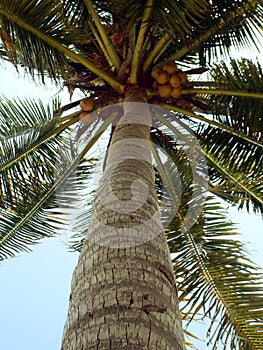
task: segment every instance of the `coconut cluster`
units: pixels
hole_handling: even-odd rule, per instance
[[[163,67],[163,69],[159,68],[152,69],[151,75],[155,81],[154,85],[156,85],[158,94],[160,97],[165,98],[171,97],[175,98],[179,98],[181,95],[182,84],[183,86],[187,80],[187,74],[181,70],[178,70],[176,63],[172,61],[167,61]]]

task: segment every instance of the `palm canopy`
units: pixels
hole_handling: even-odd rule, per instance
[[[183,195],[178,211],[167,229],[167,238],[171,252],[175,253],[174,268],[177,275],[183,314],[188,321],[207,315],[212,321],[208,331],[212,349],[216,349],[220,339],[228,348],[263,349],[263,296],[260,272],[247,257],[242,244],[235,238],[236,230],[228,221],[216,197],[226,200],[232,205],[263,213],[262,137],[263,125],[263,73],[260,64],[246,59],[218,62],[219,57],[229,57],[231,48],[257,50],[262,39],[263,8],[261,1],[172,1],[96,1],[24,0],[20,1],[0,0],[0,18],[1,56],[16,66],[22,67],[34,77],[39,75],[44,82],[48,77],[60,85],[62,81],[71,93],[77,88],[95,101],[95,109],[121,101],[127,84],[138,84],[146,90],[149,102],[168,109],[187,124],[198,139],[208,166],[209,178],[209,192],[203,212],[191,230],[183,230],[182,219],[192,198],[192,177],[184,152],[178,151],[178,144],[173,140],[174,124],[166,115],[160,115],[157,123],[161,128],[152,128],[151,136],[155,143],[169,155],[168,165],[163,167],[156,153],[156,190],[161,196],[163,184],[169,184],[176,167],[182,179]],[[81,110],[75,108],[72,113],[66,112],[79,105],[79,101],[75,101],[66,106],[61,106],[59,100],[54,100],[52,105],[45,107],[41,101],[11,101],[2,97],[0,108],[0,135],[1,141],[0,182],[1,190],[0,258],[4,259],[24,250],[44,236],[52,236],[63,224],[58,208],[61,203],[74,207],[74,192],[86,189],[96,160],[90,156],[90,150],[118,114],[106,119],[100,116],[88,125],[79,123]],[[162,96],[151,74],[154,68],[161,67],[168,61],[175,61],[188,79],[181,84],[179,96]],[[68,135],[77,128],[78,136],[88,129],[87,145],[76,158]],[[90,217],[80,212],[77,218],[73,249],[79,249]],[[85,192],[84,207],[88,211],[92,190],[89,198]],[[176,195],[170,185],[170,197],[176,201]],[[73,169],[78,176],[72,177]],[[65,181],[71,181],[68,188]],[[55,192],[59,186],[63,190]]]

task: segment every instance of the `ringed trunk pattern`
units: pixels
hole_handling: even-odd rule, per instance
[[[151,154],[149,138],[150,133],[151,117],[144,93],[140,88],[134,86],[127,89],[124,106],[124,114],[114,131],[103,177],[93,205],[93,216],[90,228],[73,275],[68,315],[63,334],[62,350],[116,350],[127,349],[180,350],[185,349],[182,327],[178,305],[176,286],[168,246],[162,228],[154,182],[154,174],[151,162]],[[133,196],[134,202],[143,195],[145,184],[149,195],[140,208],[129,212],[113,210],[113,202],[110,209],[100,198],[111,198],[112,193],[125,205]],[[132,159],[127,155],[126,161],[120,162],[120,157],[130,152],[122,140],[137,139],[138,143],[143,142],[144,147],[134,147],[134,155]],[[143,124],[136,122],[141,114],[147,122]],[[138,179],[144,180],[138,186],[131,186]],[[140,108],[134,108],[132,102],[139,103]],[[143,240],[142,244],[138,244],[139,240]],[[104,227],[111,227],[108,231]],[[132,231],[132,235],[125,234]]]

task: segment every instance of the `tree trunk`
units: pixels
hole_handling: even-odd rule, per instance
[[[185,349],[183,334],[178,305],[176,286],[169,251],[162,228],[154,182],[154,174],[151,162],[151,152],[149,139],[151,120],[151,115],[142,90],[136,87],[127,89],[124,106],[124,114],[114,131],[104,174],[94,202],[92,222],[75,270],[73,276],[68,315],[63,334],[62,350],[93,350],[149,349],[168,350]]]

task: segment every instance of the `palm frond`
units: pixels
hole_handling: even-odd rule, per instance
[[[46,172],[49,171],[44,169],[47,164],[44,165],[41,152],[28,156],[30,146],[32,151],[38,140],[45,140],[45,137],[58,125],[58,118],[54,116],[54,112],[60,105],[60,101],[56,98],[51,105],[45,108],[41,101],[36,102],[29,100],[22,101],[18,99],[14,102],[8,99],[2,98],[0,106],[0,150],[1,154],[0,167],[0,179],[1,201],[2,207],[12,209],[17,199],[23,194],[27,194],[26,182],[31,181],[33,186],[34,181],[40,182]],[[46,149],[47,159],[50,154],[51,150]],[[35,167],[34,171],[26,175],[27,171]],[[39,167],[39,174],[35,171]],[[16,165],[20,160],[20,165]],[[30,178],[26,180],[27,176]]]
[[[9,1],[2,1],[0,7],[0,14],[1,26],[0,37],[5,47],[6,54],[11,62],[16,65],[20,65],[28,69],[30,74],[34,76],[36,71],[41,75],[42,79],[47,75],[56,81],[62,77],[65,81],[70,74],[69,60],[79,63],[98,76],[102,78],[114,88],[119,89],[121,85],[114,78],[92,62],[86,59],[74,49],[74,44],[89,42],[87,35],[65,21],[65,18],[61,1],[38,1],[24,0],[21,2],[14,1],[11,6]]]
[[[185,38],[184,42],[188,39],[185,37],[189,36],[193,27],[198,25],[199,21],[205,17],[207,11],[210,6],[207,1],[182,1],[178,4],[173,1],[163,1],[153,2],[145,0],[140,2],[114,0],[110,2],[104,1],[92,1],[93,5],[101,22],[107,32],[107,36],[122,35],[125,41],[129,37],[129,47],[134,53],[134,60],[138,61],[139,51],[142,51],[143,56],[164,36]],[[64,3],[67,15],[76,26],[80,25],[91,28],[92,24],[95,20],[89,8],[92,5],[86,6],[84,2],[78,0],[72,1],[65,0]],[[107,39],[102,41],[108,47],[112,46],[112,42],[106,43]],[[141,29],[146,30],[147,26],[147,35],[142,35]],[[155,54],[159,54],[156,49],[152,58],[154,59]],[[164,49],[168,42],[164,42]],[[131,67],[136,67],[134,62]],[[136,81],[133,76],[132,81]],[[132,76],[134,75],[132,70]]]
[[[226,200],[233,204],[235,203],[239,205],[239,209],[245,206],[249,211],[251,204],[255,211],[262,211],[263,207],[263,200],[262,196],[263,190],[263,178],[262,167],[263,155],[262,148],[247,142],[243,142],[239,139],[235,137],[230,137],[227,133],[213,130],[205,134],[205,142],[203,138],[201,142],[207,158],[207,162],[210,167],[210,181],[212,186],[211,191]]]
[[[167,24],[167,30],[186,32],[191,25],[191,23],[197,23],[200,18],[202,18],[209,5],[206,0],[198,1],[182,1],[179,5],[173,1],[161,1],[155,2],[151,5],[153,9],[151,17],[151,22],[163,26]],[[93,3],[98,13],[101,17],[101,21],[108,25],[119,23],[120,26],[124,25],[130,28],[136,24],[142,19],[147,0],[135,3],[133,0],[124,1],[116,0],[110,2],[104,1],[98,1],[94,0]],[[78,0],[71,1],[65,0],[64,2],[68,12],[74,13],[75,17],[88,18],[88,11],[84,9],[86,7],[84,3]],[[172,22],[172,18],[176,18],[178,24],[182,24],[180,28],[174,25],[176,22]],[[127,16],[122,16],[124,12]],[[166,15],[170,13],[170,17]],[[183,19],[181,15],[183,12]]]
[[[49,43],[43,40],[43,36],[49,37],[64,43],[69,43],[73,37],[72,29],[64,27],[62,19],[62,9],[60,1],[48,1],[44,2],[23,0],[25,1],[14,1],[11,3],[7,1],[2,1],[0,7],[1,29],[1,38],[3,42],[10,61],[15,64],[19,64],[27,67],[33,76],[36,69],[42,76],[44,80],[44,72],[56,80],[60,76],[66,77],[68,69],[68,64],[65,56]],[[34,32],[29,28],[35,28]],[[39,31],[39,35],[35,32]]]
[[[33,128],[35,132],[39,131],[39,136],[50,131],[55,127],[59,120],[54,116],[54,112],[60,108],[61,103],[59,98],[53,99],[51,105],[44,106],[41,100],[37,101],[28,99],[24,100],[17,98],[13,101],[3,96],[0,99],[0,138],[2,143],[5,140],[21,136],[22,135],[27,135]]]
[[[173,60],[178,60],[191,54],[199,55],[200,64],[204,66],[212,61],[216,62],[222,55],[228,56],[230,47],[234,47],[236,50],[241,49],[254,49],[255,46],[259,48],[262,36],[262,16],[263,10],[261,1],[248,1],[236,2],[220,1],[216,0],[211,2],[211,6],[207,12],[205,18],[201,20],[196,28],[193,27],[192,34],[187,42],[182,44],[175,53],[168,49],[168,56]],[[167,60],[167,52],[165,55]]]
[[[234,135],[240,138],[258,146],[263,147],[263,142],[257,139],[252,136],[249,136],[243,132],[235,129],[234,128],[212,119],[210,115],[202,115],[200,111],[198,112],[200,113],[193,111],[190,107],[190,111],[189,109],[180,107],[173,104],[167,103],[163,103],[161,106],[180,115],[185,115],[185,118],[188,118],[192,120],[197,120],[201,122],[199,125],[200,129],[203,127],[203,124],[207,126],[211,126],[213,128],[217,128],[229,134],[230,135]],[[198,100],[194,101],[198,104],[203,102]],[[204,111],[201,112],[204,113]],[[198,138],[197,134],[196,135]]]
[[[228,201],[233,205],[246,206],[249,211],[251,207],[256,211],[262,211],[263,200],[262,195],[262,181],[263,177],[262,168],[262,148],[263,142],[261,113],[263,105],[263,80],[262,69],[259,63],[256,64],[249,60],[236,61],[232,59],[230,68],[224,63],[217,65],[212,73],[213,80],[209,82],[189,82],[189,84],[208,84],[208,88],[200,95],[199,90],[191,89],[197,95],[190,95],[188,89],[182,90],[181,101],[175,103],[171,102],[163,105],[167,109],[173,110],[179,118],[183,118],[192,129],[202,148],[207,160],[210,178],[210,190],[215,194]],[[168,119],[162,122],[172,131],[176,134],[176,129]],[[191,104],[190,109],[178,107],[180,102],[193,103],[193,98],[196,105]]]
[[[232,60],[230,68],[224,63],[216,66],[212,75],[216,83],[219,82],[225,85],[225,88],[239,92],[244,90],[244,96],[227,96],[223,94],[219,94],[211,95],[210,100],[211,111],[213,116],[214,126],[201,124],[196,130],[196,134],[207,156],[207,160],[210,167],[210,177],[212,186],[211,190],[216,194],[229,201],[233,204],[238,203],[240,207],[246,206],[248,210],[251,203],[255,211],[262,210],[262,181],[263,177],[262,168],[263,155],[262,148],[262,137],[263,127],[261,115],[263,108],[263,99],[259,98],[255,99],[250,97],[250,92],[263,93],[263,76],[260,64],[256,64],[251,61],[247,60],[238,61]],[[216,127],[218,123],[233,131],[232,135],[228,130]],[[208,99],[209,94],[205,97]],[[246,97],[246,90],[248,94]]]
[[[42,238],[49,237],[56,233],[55,228],[53,228],[46,212],[42,209],[33,206],[29,208],[28,203],[26,207],[16,207],[16,212],[11,212],[1,209],[0,212],[1,221],[0,228],[0,260],[3,260],[9,257],[13,257],[18,253],[22,251],[30,251],[29,246],[37,242]],[[49,203],[47,203],[48,207],[52,205],[54,199],[50,197]],[[38,195],[36,199],[36,203],[40,203],[41,197]]]
[[[183,1],[179,2],[169,1],[161,1],[156,4],[156,11],[154,11],[154,21],[160,24],[160,26],[165,32],[169,32],[173,33],[177,36],[179,35],[183,41],[186,41],[196,27],[201,21],[205,19],[208,11],[209,11],[210,5],[206,0],[202,0],[200,1]]]
[[[65,229],[68,225],[67,217],[69,212],[71,213],[70,217],[72,220],[72,212],[76,209],[76,203],[79,199],[78,195],[84,188],[84,180],[88,177],[93,166],[93,159],[83,161],[79,164],[79,159],[71,158],[71,153],[63,154],[63,163],[60,169],[58,167],[56,173],[51,173],[50,176],[40,182],[35,182],[35,189],[27,188],[28,192],[27,197],[23,194],[21,200],[13,206],[12,210],[1,209],[0,240],[0,260],[10,257],[22,251],[30,251],[30,245],[38,243],[40,239],[53,236],[58,233],[60,229]],[[69,164],[66,171],[64,170],[66,157]],[[72,200],[68,201],[69,197]]]
[[[211,96],[211,102],[213,118],[235,129],[255,138],[255,139],[262,140],[263,122],[261,115],[263,108],[263,98],[250,98],[248,93],[248,96],[241,97],[235,96],[228,96],[220,95]],[[219,81],[225,84],[228,90],[242,91],[259,93],[263,94],[263,71],[259,62],[255,64],[253,61],[244,59],[240,61],[232,60],[230,63],[230,67],[223,62],[215,66],[211,73],[213,80],[217,82]]]
[[[207,334],[209,344],[215,350],[220,342],[226,349],[255,349],[263,346],[263,330],[262,323],[263,319],[262,276],[262,271],[253,264],[246,253],[242,243],[234,237],[238,234],[232,224],[227,219],[226,214],[214,197],[208,197],[203,214],[187,235],[180,228],[180,221],[174,220],[168,231],[168,235],[171,252],[176,254],[174,260],[174,265],[179,290],[181,291],[180,297],[183,314],[192,320],[205,318],[210,323]]]

